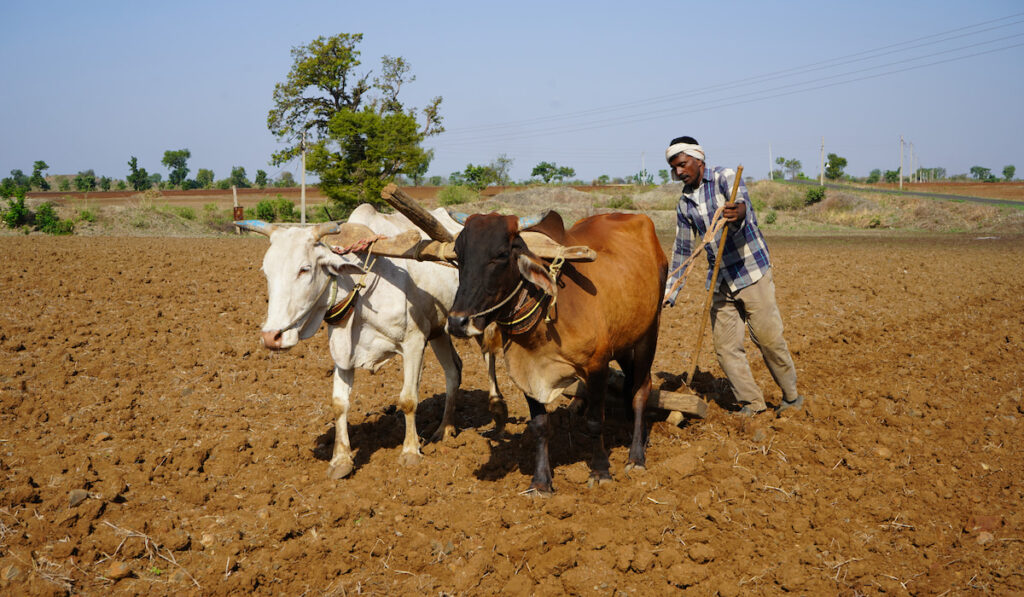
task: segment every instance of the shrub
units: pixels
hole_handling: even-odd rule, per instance
[[[47,202],[40,205],[36,213],[35,223],[36,228],[48,234],[59,235],[64,235],[71,234],[74,229],[74,223],[69,220],[60,220],[51,203]]]
[[[468,187],[461,185],[451,185],[443,188],[438,192],[437,199],[439,204],[443,206],[462,204],[474,201],[478,198],[478,194]]]
[[[805,205],[812,205],[821,201],[825,198],[826,190],[824,186],[816,186],[808,189],[805,196]]]
[[[267,222],[282,221],[295,221],[296,217],[293,201],[285,199],[280,194],[274,199],[264,199],[258,202],[255,209],[255,214],[256,218]]]
[[[95,223],[98,218],[97,213],[93,209],[85,208],[80,210],[77,217],[78,221],[83,221],[91,223]]]
[[[8,228],[15,229],[27,223],[29,218],[29,211],[25,204],[24,190],[16,193],[14,198],[8,199],[8,206],[3,215],[3,219]]]
[[[765,224],[770,225],[775,223],[777,218],[777,214],[774,210],[770,210],[766,215],[765,220]]]
[[[611,209],[618,209],[633,210],[637,209],[635,203],[631,197],[624,195],[619,195],[609,199],[604,206]]]

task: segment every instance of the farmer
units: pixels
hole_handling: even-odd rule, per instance
[[[776,301],[769,254],[744,184],[741,179],[735,204],[724,207],[723,216],[729,224],[723,231],[727,236],[710,313],[713,340],[719,364],[730,382],[735,398],[741,407],[737,414],[748,417],[765,411],[767,407],[762,391],[754,381],[744,349],[744,324],[749,328],[752,341],[757,345],[770,372],[783,393],[782,400],[775,410],[800,409],[804,399],[797,391],[795,367],[783,335],[783,325]],[[677,226],[670,277],[664,302],[668,306],[674,306],[678,290],[671,290],[680,274],[674,270],[691,255],[694,246],[705,234],[717,209],[728,202],[736,173],[730,169],[706,167],[704,150],[693,137],[685,136],[672,139],[666,155],[672,178],[685,184],[677,208]],[[706,285],[710,286],[720,236],[706,245],[709,268]]]

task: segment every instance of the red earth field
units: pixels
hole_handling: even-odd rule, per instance
[[[719,370],[706,339],[695,387],[712,399],[707,418],[674,426],[654,421],[644,471],[623,472],[630,424],[613,411],[607,432],[615,483],[587,488],[590,441],[564,405],[556,413],[552,451],[556,494],[550,500],[526,495],[534,455],[525,402],[499,368],[512,419],[505,437],[493,437],[481,357],[471,343],[457,343],[466,366],[454,441],[424,446],[425,460],[415,469],[397,466],[404,425],[393,405],[401,384],[400,362],[392,361],[375,374],[358,372],[350,432],[358,466],[350,478],[332,482],[325,476],[333,434],[330,410],[331,368],[324,331],[287,353],[271,354],[258,345],[266,292],[259,266],[267,243],[262,237],[204,238],[54,237],[0,236],[0,593],[11,595],[87,594],[212,595],[662,594],[683,588],[700,595],[930,595],[1021,594],[1024,590],[1024,453],[1019,442],[1024,426],[1024,241],[1021,237],[921,236],[769,237],[780,304],[807,405],[798,413],[741,420],[729,415]],[[691,282],[677,308],[665,311],[655,369],[659,383],[687,367],[702,295]],[[417,421],[426,438],[440,420],[444,385],[440,365],[428,358]],[[780,396],[759,358],[752,358],[755,375],[773,404]]]

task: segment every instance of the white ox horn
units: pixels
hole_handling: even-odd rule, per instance
[[[278,227],[276,224],[266,222],[259,220],[243,220],[241,221],[234,221],[234,225],[242,229],[243,229],[262,234],[269,237]]]

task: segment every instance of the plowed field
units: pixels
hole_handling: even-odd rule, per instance
[[[525,402],[499,367],[511,417],[505,437],[493,437],[482,360],[471,343],[459,342],[465,373],[454,441],[425,445],[423,463],[412,469],[397,465],[404,425],[393,405],[401,384],[401,363],[393,360],[376,373],[358,372],[350,430],[357,468],[347,480],[329,481],[325,475],[333,433],[330,404],[331,368],[324,331],[287,353],[271,354],[258,345],[266,292],[259,266],[267,243],[262,237],[209,239],[0,236],[0,594],[386,595],[503,594],[654,595],[686,587],[700,595],[1018,594],[1024,591],[1024,453],[1019,442],[1024,433],[1024,238],[949,236],[769,237],[780,304],[807,405],[798,413],[741,420],[728,413],[721,375],[706,339],[696,388],[710,394],[709,416],[677,427],[653,421],[645,471],[624,472],[630,424],[611,415],[607,431],[614,483],[587,488],[590,440],[565,406],[556,411],[553,443],[554,498],[525,496],[534,461]],[[655,371],[661,380],[683,371],[690,358],[702,295],[691,282],[677,308],[665,310]],[[427,438],[440,420],[444,383],[437,360],[428,356],[421,392],[419,433]],[[753,371],[773,405],[781,396],[751,345]]]

